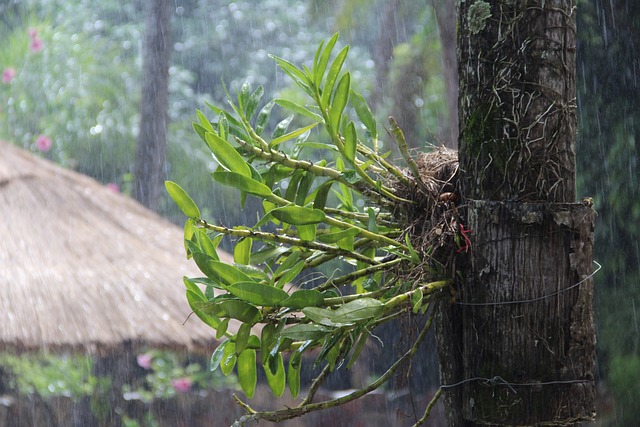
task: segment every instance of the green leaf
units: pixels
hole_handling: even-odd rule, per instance
[[[243,301],[235,300],[224,300],[214,305],[220,310],[220,315],[217,317],[230,317],[241,321],[241,322],[253,324],[259,321],[261,317],[259,310],[255,307]]]
[[[224,185],[229,186],[253,195],[265,198],[273,196],[270,188],[258,181],[238,173],[222,171],[218,171],[211,173],[214,180]]]
[[[333,98],[329,111],[329,125],[334,132],[339,132],[343,112],[347,104],[349,98],[350,80],[350,73],[345,73],[338,83]]]
[[[298,225],[296,227],[298,234],[299,238],[304,241],[311,241],[315,240],[316,237],[317,225]]]
[[[272,134],[272,141],[277,139],[283,135],[284,135],[287,129],[294,117],[294,115],[290,115],[278,123]],[[270,145],[271,146],[273,145],[273,141]]]
[[[187,301],[190,307],[199,319],[212,328],[217,329],[220,324],[220,320],[218,317],[205,313],[201,308],[201,304],[209,304],[202,299],[201,299],[199,295],[191,290],[187,289],[186,294]]]
[[[235,349],[236,355],[239,355],[246,349],[251,330],[251,325],[247,323],[243,323],[239,328],[235,338]]]
[[[408,248],[410,253],[410,257],[411,261],[417,264],[421,262],[420,258],[418,254],[413,247],[411,243],[409,234],[408,232],[405,236],[405,241],[406,245]]]
[[[326,70],[330,57],[332,51],[339,37],[339,33],[335,33],[327,43],[318,61],[314,61],[314,67],[313,71],[314,77],[314,82],[316,87],[320,87],[321,82]],[[319,51],[322,46],[321,44]]]
[[[254,349],[246,349],[238,356],[237,365],[238,379],[244,393],[249,398],[253,398],[257,382],[256,352]]]
[[[370,334],[367,330],[363,330],[360,334],[350,358],[349,362],[347,364],[347,369],[351,368],[356,361],[363,349],[365,345]]]
[[[298,396],[300,388],[300,373],[302,362],[302,355],[298,350],[291,355],[289,360],[288,377],[288,383],[291,394],[294,399]]]
[[[281,334],[282,337],[289,338],[295,341],[320,340],[333,331],[333,329],[317,324],[297,324],[283,330]]]
[[[210,371],[215,371],[220,365],[223,359],[226,346],[232,342],[228,340],[225,340],[218,345],[212,354],[210,362]]]
[[[236,267],[226,263],[218,261],[210,260],[207,263],[209,269],[208,274],[209,277],[220,282],[226,286],[230,286],[235,283],[240,282],[252,282],[251,278]]]
[[[241,111],[244,111],[246,106],[247,106],[250,94],[251,88],[249,83],[245,82],[241,87],[241,88],[238,94],[238,104],[240,108]]]
[[[205,134],[209,131],[206,131],[208,130],[198,123],[194,122],[192,122],[192,126],[196,134],[200,137],[202,141],[206,142]]]
[[[222,338],[225,334],[228,328],[230,318],[226,318],[220,322],[216,330],[216,339],[218,340]]]
[[[315,197],[313,205],[314,209],[323,210],[325,207],[327,201],[328,195],[331,189],[331,187],[334,181],[332,180],[328,180],[321,184],[316,193],[316,197]]]
[[[314,307],[318,306],[322,304],[324,300],[323,294],[316,290],[307,290],[304,289],[293,292],[288,298],[281,302],[282,306],[295,309],[302,309],[308,307]]]
[[[323,123],[324,121],[321,115],[318,114],[311,111],[307,108],[287,99],[278,98],[274,100],[274,102],[284,108],[301,115],[310,118],[318,123]]]
[[[256,305],[272,307],[277,305],[289,297],[289,294],[281,289],[269,285],[259,284],[252,282],[239,282],[229,287],[228,291],[239,298]]]
[[[216,246],[212,241],[204,229],[196,229],[195,234],[198,245],[203,253],[215,260],[219,261],[219,257],[217,253]]]
[[[214,129],[211,123],[202,112],[198,109],[196,109],[196,114],[199,122],[201,126],[209,132],[214,132]]]
[[[361,298],[350,302],[340,307],[339,309],[335,310],[331,320],[338,323],[346,323],[355,322],[363,320],[368,320],[382,314],[384,310],[384,304],[379,300],[371,298]]]
[[[308,78],[303,72],[290,62],[286,60],[273,55],[269,55],[285,73],[289,75],[299,87],[301,87],[306,93],[312,97],[314,96],[314,92],[309,83],[310,83]]]
[[[303,177],[299,183],[295,198],[295,204],[302,206],[304,205],[310,189],[315,179],[315,175],[310,172],[305,172]]]
[[[247,265],[250,264],[250,260],[252,244],[252,238],[245,238],[236,243],[234,250],[234,262],[237,264]]]
[[[260,350],[261,354],[261,362],[264,366],[266,364],[272,347],[275,341],[276,326],[272,323],[268,323],[262,328],[260,344],[261,344]]]
[[[309,125],[286,134],[284,134],[273,139],[271,141],[269,144],[270,147],[274,147],[284,142],[303,134],[308,131],[317,126],[318,122],[314,122]]]
[[[291,282],[302,270],[304,267],[305,263],[302,259],[290,268],[286,269],[278,279],[275,286],[278,288],[284,287],[287,283]],[[289,297],[288,293],[286,298]]]
[[[281,397],[284,391],[286,382],[286,376],[282,354],[278,353],[276,357],[277,358],[276,365],[277,367],[276,372],[272,372],[267,363],[264,367],[265,373],[267,381],[273,393],[277,397]]]
[[[351,102],[355,110],[358,117],[363,124],[369,132],[373,139],[377,139],[377,128],[376,121],[372,112],[370,108],[364,98],[361,94],[355,91],[351,90]]]
[[[220,367],[221,371],[225,376],[229,375],[232,371],[236,363],[237,357],[235,353],[235,343],[227,341],[227,345],[224,347],[221,361],[220,362]]]
[[[330,244],[339,242],[343,239],[356,236],[360,231],[359,229],[354,227],[355,228],[349,228],[343,231],[321,234],[317,235],[317,240],[321,242]]]
[[[316,224],[325,220],[326,215],[322,210],[303,207],[295,205],[286,206],[274,209],[270,212],[276,219],[294,225],[301,225]]]
[[[260,100],[264,94],[264,89],[262,85],[259,85],[256,89],[251,95],[248,100],[246,106],[245,113],[245,117],[250,121],[252,117],[257,109],[258,104]]]
[[[255,127],[255,131],[257,135],[261,135],[265,128],[270,116],[272,109],[275,104],[275,101],[270,101],[264,105],[257,117]]]
[[[251,170],[243,158],[228,142],[217,135],[217,134],[208,132],[205,136],[206,137],[206,141],[216,160],[225,170],[243,175],[250,178],[251,176]]]
[[[324,107],[328,106],[331,94],[332,94],[335,82],[336,81],[349,50],[349,46],[347,45],[337,54],[331,66],[327,75],[323,89],[321,102]]]
[[[165,185],[167,191],[176,204],[182,211],[187,217],[196,219],[200,218],[200,212],[196,204],[186,192],[176,183],[172,181],[166,180]]]
[[[340,322],[334,321],[335,313],[334,311],[325,308],[317,307],[307,307],[302,309],[302,311],[307,318],[320,325],[335,328],[352,325],[354,322]]]
[[[344,133],[344,155],[349,162],[355,165],[355,161],[357,142],[357,135],[354,123],[350,121],[347,126]]]
[[[412,313],[417,314],[420,309],[422,305],[423,298],[423,294],[422,290],[419,288],[413,292],[411,299],[412,301]]]

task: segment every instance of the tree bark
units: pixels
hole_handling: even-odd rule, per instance
[[[134,175],[133,195],[140,203],[153,210],[157,210],[164,177],[164,169],[166,157],[166,148],[168,117],[168,73],[171,50],[170,30],[171,4],[169,0],[150,0],[143,2],[145,21],[145,35],[143,45],[142,92],[140,114],[140,126],[136,150],[136,157]]]
[[[592,257],[594,212],[589,202],[575,204],[575,0],[522,1],[500,0],[467,0],[459,3],[459,31],[458,44],[460,87],[460,153],[461,225],[471,231],[471,248],[457,255],[455,266],[460,273],[454,301],[441,306],[438,320],[440,361],[446,412],[450,426],[501,425],[567,425],[594,418],[595,329],[593,320]]]

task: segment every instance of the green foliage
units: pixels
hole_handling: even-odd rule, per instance
[[[242,200],[249,194],[262,200],[263,214],[253,226],[224,227],[199,217],[200,211],[191,198],[174,182],[166,182],[169,194],[188,218],[185,227],[185,244],[188,256],[192,257],[206,277],[185,280],[188,301],[195,314],[216,330],[219,338],[225,338],[211,356],[211,368],[229,374],[236,365],[240,384],[248,398],[254,394],[259,360],[273,394],[281,396],[287,384],[293,396],[300,392],[300,368],[306,356],[315,358],[314,366],[325,365],[325,374],[346,362],[349,366],[354,363],[375,327],[404,313],[423,312],[447,282],[409,283],[404,279],[413,270],[423,270],[422,279],[436,277],[422,258],[422,249],[414,249],[403,235],[402,213],[415,203],[398,196],[391,182],[414,187],[421,181],[415,174],[410,178],[402,171],[384,160],[386,154],[379,152],[377,123],[364,99],[351,85],[350,73],[343,69],[349,46],[334,54],[338,34],[321,43],[310,66],[299,68],[284,58],[272,57],[279,66],[308,97],[309,104],[278,99],[258,108],[264,90],[259,87],[252,91],[248,84],[242,85],[235,100],[229,99],[229,111],[210,105],[213,120],[198,110],[194,130],[218,161],[219,167],[212,175],[214,180],[237,191]],[[236,238],[233,265],[220,262],[216,247],[221,235]],[[315,270],[330,263],[335,273],[315,281],[312,289],[297,289],[291,283],[300,283]],[[273,109],[274,104],[293,113],[276,125],[270,137],[261,132]],[[313,149],[323,151],[325,160],[317,162],[301,159],[300,154],[313,141]],[[228,329],[228,319],[238,319],[243,325],[235,332]],[[251,334],[254,325],[262,324],[261,337]],[[318,129],[323,130],[328,143],[319,143]],[[358,204],[353,201],[367,199],[375,204]],[[313,393],[301,404],[306,406]],[[288,129],[295,123],[300,127]]]

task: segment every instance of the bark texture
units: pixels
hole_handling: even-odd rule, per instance
[[[459,2],[459,41],[458,46],[460,85],[459,107],[461,120],[460,139],[460,162],[464,172],[462,190],[465,196],[473,199],[570,202],[575,201],[575,140],[576,118],[575,83],[576,23],[575,0],[522,1],[496,0],[488,2],[480,0],[468,0]]]
[[[134,174],[134,185],[133,190],[134,196],[140,203],[153,210],[157,210],[157,206],[163,186],[164,169],[166,158],[166,146],[168,118],[168,73],[171,50],[170,24],[171,10],[171,2],[167,0],[149,0],[144,2],[145,28],[145,34],[143,46],[142,93],[140,116],[140,127],[136,150],[136,160]]]
[[[592,305],[593,289],[591,280],[594,213],[590,206],[582,204],[529,204],[470,200],[468,208],[468,227],[474,231],[474,250],[469,253],[469,264],[457,305],[461,305],[463,331],[462,361],[463,417],[479,424],[534,425],[545,423],[557,425],[592,419],[594,415],[594,397],[595,341]]]
[[[445,405],[449,426],[504,425],[569,425],[594,418],[595,331],[593,319],[592,258],[594,212],[589,203],[575,203],[575,0],[520,1],[504,0],[460,0],[458,47],[460,83],[460,158],[461,223],[472,243],[470,249],[457,255],[452,270],[459,273],[453,301],[440,306],[438,340]]]

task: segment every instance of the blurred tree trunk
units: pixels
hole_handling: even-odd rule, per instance
[[[445,146],[453,149],[457,148],[458,142],[458,75],[456,53],[456,0],[433,0],[433,7],[435,11],[441,43],[443,72],[445,81],[446,101],[448,112],[447,122],[441,134],[441,138]]]
[[[142,92],[139,134],[137,144],[133,191],[134,196],[140,203],[153,210],[157,210],[164,177],[164,168],[166,157],[166,145],[168,118],[168,71],[171,51],[170,28],[171,6],[170,0],[148,0],[143,2],[145,21],[145,33],[143,47]]]
[[[575,92],[576,0],[521,1],[483,0],[459,2],[459,32],[458,43],[460,86],[460,187],[464,202],[460,210],[465,228],[472,230],[470,251],[457,255],[456,268],[461,274],[455,302],[441,306],[439,322],[439,351],[446,412],[450,426],[501,425],[565,425],[593,419],[594,411],[595,336],[593,319],[592,258],[594,212],[589,202],[575,203]]]

